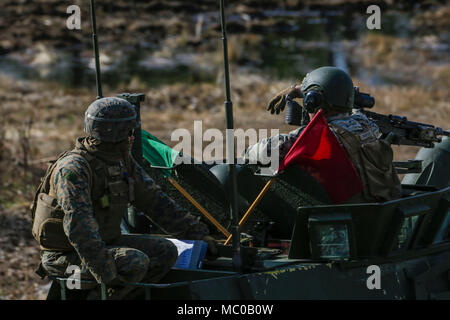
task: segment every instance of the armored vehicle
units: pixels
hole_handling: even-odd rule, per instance
[[[403,180],[403,195],[401,199],[380,203],[371,203],[344,205],[330,205],[326,195],[307,173],[296,170],[292,170],[279,177],[260,203],[254,218],[243,227],[244,234],[241,239],[242,270],[233,270],[232,251],[229,246],[221,246],[219,259],[204,262],[201,270],[172,270],[162,282],[176,285],[176,287],[152,288],[151,298],[175,299],[450,299],[450,268],[450,173],[446,167],[450,160],[450,139],[444,138],[441,143],[437,143],[433,149],[422,149],[415,160],[423,162],[421,173],[407,174]],[[255,175],[253,168],[241,168],[238,172],[239,205],[246,207],[255,198],[268,178]],[[210,187],[205,182],[202,187],[218,191],[227,183],[218,167],[208,169],[218,177],[218,188],[213,188],[214,180],[208,176]],[[371,282],[375,273],[379,273],[379,284]],[[227,199],[226,188],[223,188],[222,201]],[[188,177],[180,167],[179,175]],[[198,190],[202,183],[197,180]]]

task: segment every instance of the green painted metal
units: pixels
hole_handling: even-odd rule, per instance
[[[66,284],[65,280],[59,280],[59,284],[61,292],[60,295],[61,293],[61,300],[65,300],[67,299],[66,290]]]
[[[273,249],[242,247],[244,273],[233,272],[233,251],[231,246],[219,246],[220,257],[214,261],[204,261],[204,269],[196,270],[174,269],[158,284],[128,284],[142,288],[141,299],[239,299],[392,299],[445,299],[449,297],[450,285],[448,278],[450,265],[450,187],[439,189],[409,186],[404,190],[413,195],[384,203],[308,206],[298,207],[288,254]],[[350,256],[324,258],[314,253],[315,241],[320,241],[311,236],[311,229],[318,225],[346,225],[349,231]],[[368,290],[367,283],[368,275],[367,268],[372,265],[379,265],[381,273],[381,289]],[[73,299],[67,295],[64,281],[58,279],[60,286],[60,299]],[[106,286],[102,285],[102,298],[106,298]],[[404,222],[416,219],[412,227]]]
[[[281,254],[268,258],[260,255],[261,248],[253,248],[256,252],[255,261],[248,271],[242,274],[217,275],[207,273],[214,269],[232,270],[231,258],[221,258],[214,262],[205,263],[206,270],[201,271],[206,278],[197,278],[189,271],[191,281],[185,287],[181,287],[176,291],[169,292],[158,289],[153,291],[152,299],[324,299],[441,299],[448,298],[450,290],[448,275],[450,271],[450,234],[444,239],[438,237],[440,231],[449,229],[450,187],[435,191],[421,192],[415,195],[384,203],[300,207],[291,241],[291,249],[288,256]],[[320,259],[311,255],[311,249],[314,245],[309,234],[309,228],[316,222],[327,224],[351,223],[353,231],[349,236],[355,247],[349,258],[337,259]],[[368,290],[367,283],[368,276],[367,267],[371,265],[378,265],[382,274],[381,289]],[[399,246],[404,220],[417,217],[415,227],[406,231],[409,236]],[[177,270],[177,279],[189,276],[187,271]],[[164,280],[170,280],[170,275]]]
[[[439,188],[450,186],[450,171],[447,166],[450,162],[450,137],[443,137],[441,143],[436,143],[433,148],[421,148],[418,153],[415,159],[422,161],[422,169],[420,173],[413,173],[405,175],[402,183],[407,184],[417,184],[435,186]]]
[[[107,300],[107,293],[106,284],[102,282],[101,285],[101,300]]]
[[[332,214],[350,214],[357,246],[354,258],[364,258],[391,254],[396,243],[405,215],[418,215],[421,223],[417,225],[415,232],[421,232],[420,238],[410,239],[409,245],[416,247],[429,245],[442,227],[442,222],[446,218],[448,205],[445,205],[450,188],[446,188],[439,191],[425,193],[402,199],[390,201],[383,203],[371,203],[344,205],[312,206],[299,208],[289,256],[293,258],[306,258],[311,256],[308,248],[306,235],[308,231],[308,217],[313,214],[320,214],[326,216]]]

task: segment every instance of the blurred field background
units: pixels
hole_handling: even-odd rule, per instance
[[[284,116],[273,116],[265,111],[266,104],[279,90],[301,81],[308,71],[324,65],[334,65],[347,69],[362,92],[370,92],[376,99],[374,111],[407,116],[411,120],[429,123],[449,129],[450,111],[449,95],[450,77],[450,5],[445,1],[359,1],[244,0],[228,2],[228,32],[232,95],[236,128],[279,128],[282,133],[294,129],[284,124]],[[47,283],[33,273],[39,259],[39,250],[31,234],[31,220],[28,208],[48,161],[72,146],[76,137],[82,135],[84,111],[96,96],[88,1],[24,0],[0,0],[0,299],[45,299]],[[142,109],[142,127],[172,146],[170,135],[175,128],[186,128],[193,131],[193,120],[203,120],[203,130],[210,128],[224,129],[222,52],[217,1],[208,0],[190,1],[105,1],[96,0],[104,96],[127,92],[141,92],[147,94]],[[369,31],[366,27],[366,7],[371,4],[378,4],[382,9],[381,30]],[[67,7],[72,4],[81,5],[82,30],[66,29]],[[412,160],[419,149],[412,147],[395,147],[395,158]]]

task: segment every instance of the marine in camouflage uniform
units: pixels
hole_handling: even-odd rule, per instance
[[[47,274],[57,276],[67,276],[66,270],[69,265],[77,265],[81,267],[81,278],[94,280],[119,288],[108,298],[117,299],[123,298],[131,289],[120,286],[125,282],[156,282],[166,274],[176,261],[178,253],[174,244],[166,239],[149,235],[121,235],[120,224],[130,203],[145,214],[155,223],[176,238],[194,240],[205,239],[214,251],[214,244],[212,238],[208,236],[208,228],[170,199],[134,160],[130,154],[133,137],[133,131],[136,126],[136,114],[133,106],[125,100],[117,98],[102,98],[91,104],[86,112],[85,119],[85,130],[90,136],[77,139],[75,149],[65,153],[48,169],[41,185],[38,189],[32,208],[33,216],[33,233],[41,247],[41,265]]]
[[[300,86],[293,86],[284,90],[271,100],[268,107],[272,114],[282,111],[286,103],[286,97],[295,98],[303,97],[305,108],[312,117],[318,110],[322,109],[330,128],[347,152],[359,175],[364,186],[362,191],[345,202],[352,203],[385,201],[398,198],[400,194],[400,182],[392,165],[393,155],[392,149],[388,143],[380,139],[381,134],[379,128],[362,113],[356,109],[352,109],[354,101],[354,89],[352,79],[343,71],[334,67],[323,67],[313,71],[307,75]],[[271,156],[272,150],[278,149],[280,160],[284,158],[306,126],[303,126],[287,134],[281,134],[265,139],[247,149],[244,156],[247,161],[254,163],[263,163],[264,159]]]

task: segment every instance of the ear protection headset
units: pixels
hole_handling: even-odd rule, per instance
[[[285,118],[285,122],[290,125],[305,125],[310,121],[309,113],[315,113],[323,104],[325,100],[322,93],[319,88],[311,88],[306,94],[303,99],[303,108],[294,100],[287,96],[286,98],[287,104],[286,102],[287,109]]]
[[[321,92],[313,89],[313,90],[308,91],[305,96],[303,102],[304,103],[304,107],[308,113],[314,113],[319,109],[322,104],[324,100],[323,96]]]

